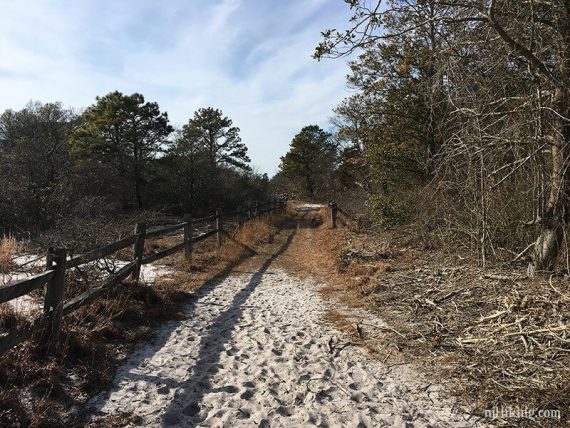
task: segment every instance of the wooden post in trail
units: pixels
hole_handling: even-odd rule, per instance
[[[217,231],[216,233],[216,237],[218,246],[221,246],[221,227],[220,214],[220,210],[216,210],[216,215],[215,219],[216,221],[215,226]]]
[[[185,224],[184,227],[184,252],[186,260],[190,260],[192,255],[192,241],[193,233],[192,214],[185,214],[184,219]]]
[[[56,340],[59,335],[61,327],[64,291],[65,285],[65,277],[67,253],[66,249],[59,248],[57,249],[50,249],[47,258],[50,264],[50,268],[54,270],[54,275],[47,285],[44,303],[44,314],[47,318],[47,324],[44,331],[43,342],[45,345]]]
[[[248,204],[247,216],[247,220],[250,220],[252,216],[252,213],[251,204],[252,203]]]
[[[138,282],[140,278],[140,274],[144,252],[145,241],[146,231],[146,223],[137,223],[134,232],[137,237],[135,242],[133,251],[135,264],[133,271],[131,275],[131,279]]]
[[[330,203],[329,201],[329,207],[331,219],[331,224],[333,229],[336,228],[337,218],[337,213],[338,207],[336,202],[331,201]]]

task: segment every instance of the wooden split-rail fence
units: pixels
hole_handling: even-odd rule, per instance
[[[0,355],[27,339],[35,333],[42,330],[42,342],[46,345],[57,340],[61,330],[62,318],[94,300],[112,286],[129,277],[138,282],[142,265],[148,264],[183,250],[186,258],[191,259],[193,245],[211,236],[216,235],[217,243],[221,242],[221,234],[224,233],[223,219],[234,220],[238,227],[259,216],[285,207],[287,202],[285,198],[274,198],[262,203],[257,203],[244,210],[239,209],[235,212],[222,214],[218,209],[213,215],[194,220],[191,215],[186,215],[181,223],[148,229],[145,223],[137,223],[134,234],[120,240],[69,259],[65,248],[49,248],[46,258],[46,271],[28,278],[10,282],[0,288],[0,304],[5,303],[28,294],[46,285],[44,299],[43,314],[28,324],[0,337]],[[105,279],[98,285],[71,299],[65,300],[65,287],[66,271],[96,261],[131,246],[133,247],[133,259]],[[183,241],[173,247],[147,255],[143,254],[146,240],[165,236],[183,230]],[[194,235],[194,226],[201,222],[214,223],[214,228]]]

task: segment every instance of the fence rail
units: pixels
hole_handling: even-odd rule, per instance
[[[186,223],[182,223],[160,227],[146,231],[146,236],[147,238],[158,237],[177,230],[183,229]]]
[[[261,204],[257,203],[244,210],[240,209],[234,212],[224,214],[218,210],[215,214],[193,220],[190,214],[184,215],[184,221],[176,224],[157,227],[147,230],[145,223],[137,223],[134,234],[67,260],[67,253],[65,249],[49,249],[46,258],[46,271],[28,278],[10,282],[0,288],[0,305],[27,294],[46,285],[43,314],[31,322],[0,337],[0,355],[27,339],[36,332],[43,331],[44,343],[50,343],[57,339],[61,328],[62,317],[95,300],[108,289],[130,276],[135,281],[140,280],[140,267],[184,250],[185,258],[190,259],[193,245],[215,235],[219,245],[225,219],[236,218],[238,227],[259,216],[285,207],[287,202],[285,198],[273,198]],[[103,258],[133,245],[133,260],[123,266],[116,272],[105,278],[100,284],[65,302],[65,285],[66,271]],[[144,256],[145,240],[165,236],[179,230],[183,230],[183,241],[173,247]],[[199,223],[215,221],[215,228],[195,235],[194,229]]]
[[[54,272],[50,270],[28,278],[15,281],[9,283],[5,286],[0,288],[0,303],[4,303],[27,294],[36,289],[41,287],[51,280],[54,274]]]
[[[95,249],[84,254],[67,261],[66,266],[68,268],[72,268],[103,258],[116,252],[120,250],[128,247],[132,245],[136,242],[137,236],[133,235],[99,248]]]

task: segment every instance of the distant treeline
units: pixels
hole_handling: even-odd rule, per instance
[[[56,103],[31,102],[20,111],[7,110],[0,115],[0,229],[18,228],[25,230],[49,228],[63,219],[107,216],[146,209],[158,210],[171,214],[191,212],[196,215],[222,207],[230,209],[267,196],[269,177],[252,172],[246,145],[240,141],[239,130],[220,110],[208,107],[199,109],[180,130],[170,125],[167,113],[160,110],[157,103],[147,102],[141,94],[124,95],[118,91],[97,98],[95,103],[80,113]]]

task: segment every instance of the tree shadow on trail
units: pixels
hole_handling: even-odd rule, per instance
[[[229,305],[221,305],[228,308],[216,316],[212,325],[208,325],[205,336],[201,338],[200,346],[196,364],[191,365],[194,375],[189,379],[181,382],[164,375],[155,375],[147,373],[142,373],[132,369],[143,365],[165,347],[173,332],[184,325],[184,320],[171,321],[161,326],[160,331],[150,343],[136,349],[130,356],[127,368],[123,372],[120,368],[115,381],[120,380],[120,384],[141,382],[164,386],[170,389],[180,390],[182,394],[177,396],[169,405],[162,417],[162,425],[180,424],[184,422],[183,426],[192,426],[200,421],[190,420],[194,409],[191,404],[199,403],[206,393],[215,391],[206,375],[204,367],[213,368],[218,364],[225,345],[231,340],[231,333],[242,315],[245,302],[261,281],[264,274],[269,274],[268,269],[275,260],[287,250],[299,228],[311,227],[291,219],[286,219],[279,226],[278,230],[268,238],[272,245],[265,248],[272,249],[277,248],[276,252],[267,254],[268,257],[260,268],[255,271],[245,287],[237,292]],[[195,317],[198,310],[203,310],[203,299],[223,285],[228,276],[235,272],[235,268],[251,259],[247,255],[229,265],[190,295],[183,308],[188,318]],[[99,396],[87,406],[89,414],[96,417],[108,416],[107,412],[102,410],[117,387]],[[186,403],[181,409],[178,403]],[[283,243],[279,246],[278,237]],[[216,372],[209,371],[212,375]],[[263,256],[259,254],[254,257]],[[180,419],[174,415],[178,414]]]
[[[193,375],[177,387],[184,387],[184,392],[175,399],[166,410],[162,417],[162,425],[166,426],[181,423],[183,418],[186,426],[193,426],[201,421],[193,420],[200,411],[200,403],[205,395],[212,392],[219,392],[231,387],[219,389],[214,388],[210,380],[210,376],[215,374],[222,354],[225,350],[225,346],[231,339],[231,335],[235,325],[240,319],[243,313],[243,306],[251,294],[260,283],[264,275],[275,260],[286,251],[296,234],[296,230],[292,229],[287,239],[275,253],[271,255],[253,275],[247,284],[234,297],[229,307],[220,313],[208,329],[208,334],[201,339],[199,352],[193,368]],[[224,280],[220,279],[199,292],[199,297],[204,296]]]

